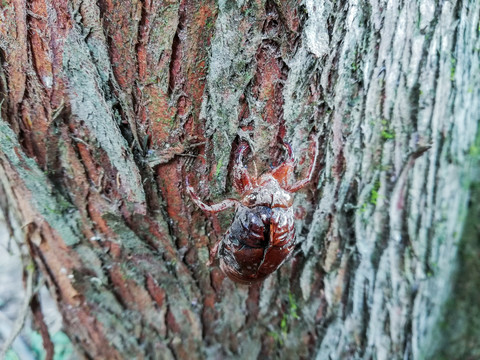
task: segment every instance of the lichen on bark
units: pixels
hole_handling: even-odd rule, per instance
[[[459,289],[458,250],[464,224],[475,212],[468,206],[474,166],[480,108],[479,1],[327,1],[320,4],[309,0],[181,1],[32,1],[5,1],[0,8],[0,107],[0,179],[12,205],[9,214],[29,229],[32,254],[64,316],[67,333],[86,358],[271,358],[366,359],[429,358],[451,353],[437,344],[450,335],[442,329],[442,322],[462,326],[445,313],[458,311],[451,299],[452,289]],[[291,144],[297,159],[296,178],[302,178],[310,164],[313,138],[318,138],[320,156],[311,185],[295,197],[297,249],[293,258],[263,283],[249,287],[233,284],[216,266],[207,267],[210,250],[228,228],[232,212],[211,216],[197,210],[184,191],[184,176],[193,172],[198,193],[206,203],[235,195],[231,183],[231,161],[240,141],[249,141],[252,151],[246,163],[262,172],[282,161],[282,140]]]

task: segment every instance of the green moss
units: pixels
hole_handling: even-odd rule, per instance
[[[276,343],[280,345],[281,347],[283,344],[283,340],[280,334],[274,331],[270,331],[268,334],[271,336],[272,336]]]
[[[292,293],[290,291],[289,294],[290,312],[290,316],[295,319],[300,319],[300,318],[297,313],[297,309],[298,307],[296,303],[295,299]]]
[[[215,25],[215,23],[214,19],[210,17],[208,20],[207,24],[206,25],[206,29],[209,30]]]
[[[294,297],[293,293],[289,292],[288,295],[288,311],[284,312],[282,318],[280,322],[280,327],[279,331],[272,331],[268,334],[273,337],[277,343],[281,346],[285,341],[289,333],[289,329],[293,328],[291,327],[294,320],[300,320],[300,317],[297,312],[298,308],[295,297]]]
[[[368,205],[365,203],[364,203],[358,208],[358,212],[361,214],[365,213],[367,209]]]
[[[386,140],[395,138],[395,136],[393,132],[390,132],[386,130],[382,130],[381,133],[382,138]]]
[[[469,155],[473,157],[479,157],[480,155],[480,146],[477,145],[479,144],[472,144],[470,147],[469,151]]]
[[[216,168],[215,177],[218,178],[220,174],[222,168],[223,162],[223,158],[220,158],[216,166]]]
[[[451,57],[451,61],[450,74],[450,80],[453,81],[454,81],[456,69],[456,59],[453,57]]]
[[[395,135],[394,131],[390,129],[388,121],[386,119],[382,119],[381,124],[382,124],[381,131],[381,137],[385,140],[394,139],[395,137]]]
[[[374,205],[376,205],[380,195],[379,195],[378,191],[380,187],[380,181],[377,180],[374,184],[374,186],[371,191],[370,198],[370,203]]]

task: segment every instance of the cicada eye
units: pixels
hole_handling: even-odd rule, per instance
[[[252,193],[254,194],[251,194],[247,197],[250,204],[254,204],[256,202],[257,198],[257,194],[256,193]]]

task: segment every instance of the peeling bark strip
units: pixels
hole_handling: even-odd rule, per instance
[[[36,228],[31,240],[35,258],[64,317],[66,330],[83,358],[129,358],[192,359],[237,358],[402,359],[435,358],[446,335],[439,326],[452,293],[458,247],[465,219],[472,219],[467,206],[473,173],[472,159],[478,158],[480,98],[480,2],[471,0],[453,2],[419,1],[319,1],[307,0],[178,1],[8,0],[0,2],[0,187],[8,197],[10,223]],[[207,267],[209,251],[230,224],[232,214],[204,215],[184,193],[185,174],[196,174],[200,198],[213,202],[231,195],[232,156],[241,140],[249,142],[259,173],[282,161],[279,138],[291,143],[297,158],[298,179],[308,170],[308,140],[311,133],[320,137],[321,166],[310,189],[296,196],[294,207],[302,215],[296,222],[298,252],[294,259],[260,284],[248,287],[231,283],[217,267]],[[479,344],[451,343],[452,355],[459,346],[465,358],[479,353]]]

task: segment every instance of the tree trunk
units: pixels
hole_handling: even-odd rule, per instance
[[[478,122],[480,111],[480,1],[330,1],[296,0],[218,1],[4,0],[0,6],[0,170],[2,206],[20,241],[24,241],[57,302],[68,334],[83,358],[99,359],[148,358],[171,359],[271,358],[364,359],[426,359],[441,354],[453,359],[460,342],[442,347],[450,333],[442,330],[446,308],[451,314],[459,249],[466,218],[475,223],[468,201],[479,152]],[[202,212],[185,193],[185,176],[195,174],[194,187],[203,201],[213,203],[232,196],[232,155],[240,141],[248,141],[256,154],[248,159],[261,172],[282,160],[281,139],[290,143],[298,160],[295,176],[301,178],[310,164],[312,136],[320,139],[319,159],[311,185],[295,196],[297,250],[291,259],[262,283],[250,286],[236,284],[224,276],[218,266],[208,267],[209,252],[229,227],[234,212],[227,211],[214,215]],[[479,346],[470,341],[461,344],[465,357],[478,355]]]

